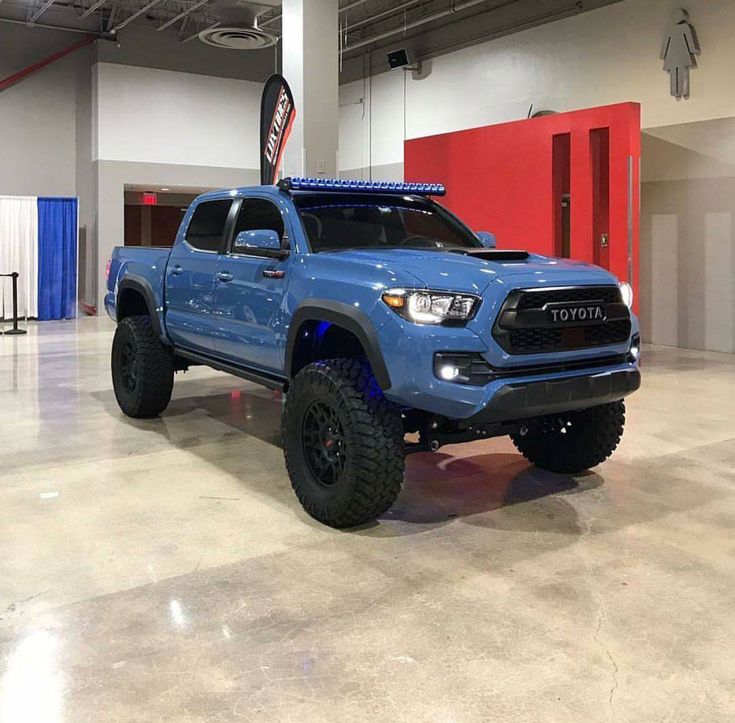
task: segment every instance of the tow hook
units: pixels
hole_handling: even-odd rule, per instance
[[[436,452],[440,448],[441,444],[439,440],[435,438],[428,440],[428,450],[432,452]],[[429,425],[431,430],[435,432],[439,428],[439,424],[437,420],[432,420],[431,424]]]

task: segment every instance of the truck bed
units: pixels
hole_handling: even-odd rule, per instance
[[[156,309],[161,309],[163,305],[162,295],[165,282],[165,273],[171,249],[167,247],[130,247],[118,246],[113,249],[107,281],[107,291],[106,306],[110,314],[114,317],[115,313],[115,298],[118,281],[124,275],[127,280],[136,280],[145,285],[149,286],[155,300]]]

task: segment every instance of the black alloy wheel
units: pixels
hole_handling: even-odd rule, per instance
[[[289,386],[284,407],[283,426],[284,456],[292,486],[303,507],[315,519],[334,528],[347,528],[370,522],[381,515],[394,503],[401,489],[404,471],[404,432],[399,410],[385,400],[368,363],[359,359],[338,358],[318,361],[300,369]]]
[[[171,348],[164,345],[154,330],[150,318],[145,316],[133,316],[122,319],[118,324],[113,341],[111,356],[111,369],[114,393],[121,410],[128,416],[135,418],[148,418],[156,416],[165,410],[171,398],[174,375],[173,354]]]
[[[135,349],[130,341],[126,340],[121,350],[121,373],[123,384],[128,392],[134,392],[137,385],[137,365]]]
[[[348,450],[343,426],[336,409],[326,401],[315,401],[308,408],[304,416],[302,430],[302,440],[305,458],[309,469],[319,483],[326,486],[335,485],[344,472]]]

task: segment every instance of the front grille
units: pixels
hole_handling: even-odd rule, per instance
[[[618,343],[626,341],[629,337],[631,325],[629,320],[618,320],[594,326],[558,328],[535,328],[511,330],[510,335],[511,353],[520,354],[567,350],[599,346]]]
[[[562,329],[538,328],[531,328],[525,329],[514,330],[510,332],[510,342],[513,353],[529,353],[539,351],[556,349],[562,345]]]
[[[626,341],[630,335],[631,327],[630,320],[618,320],[605,323],[598,326],[591,326],[585,327],[585,341],[587,346],[595,346],[618,343]]]
[[[608,303],[617,303],[622,301],[620,291],[617,286],[598,286],[596,287],[571,287],[567,288],[534,290],[521,292],[516,308],[520,310],[540,308],[549,303],[599,300]]]
[[[512,354],[524,354],[554,352],[597,347],[625,342],[629,337],[631,329],[630,314],[622,300],[617,286],[591,286],[533,290],[518,290],[511,293],[503,306],[493,329],[493,335],[503,349]],[[548,323],[543,308],[547,303],[601,301],[607,304],[608,315],[606,321],[596,324],[561,326],[553,326]]]

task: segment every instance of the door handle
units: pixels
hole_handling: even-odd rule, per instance
[[[262,271],[262,275],[266,278],[278,279],[282,279],[285,275],[285,271],[281,270],[273,269],[267,269]]]
[[[171,272],[174,275],[180,275],[184,270],[182,266],[177,264],[172,267]]]
[[[228,272],[220,272],[216,274],[216,278],[220,281],[223,282],[228,282],[233,280],[233,274],[232,274]]]

